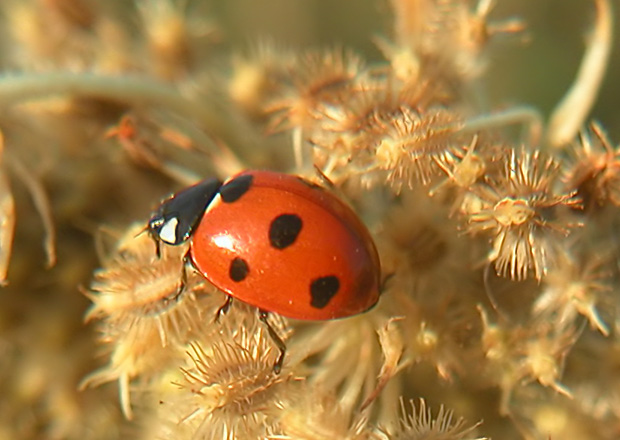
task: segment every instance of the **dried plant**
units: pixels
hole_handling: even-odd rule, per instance
[[[494,233],[492,248],[487,260],[494,263],[498,273],[516,279],[525,279],[531,269],[538,280],[542,279],[553,265],[557,254],[565,252],[561,247],[562,243],[554,234],[567,236],[571,227],[577,226],[566,214],[559,212],[562,208],[577,207],[580,201],[571,193],[555,193],[554,188],[560,165],[550,157],[546,157],[538,151],[528,152],[521,150],[511,150],[503,175],[486,184],[474,186],[472,190],[480,200],[475,208],[470,205],[467,215],[467,228],[469,232],[490,231]]]
[[[362,31],[375,52],[352,48],[358,41],[307,48],[295,43],[312,18],[304,2],[281,3],[295,32],[284,38],[272,34],[242,48],[235,40],[249,24],[237,27],[222,15],[234,7],[253,14],[251,3],[162,0],[10,0],[0,4],[0,134],[0,438],[351,440],[614,439],[620,438],[619,324],[620,154],[614,124],[589,121],[611,55],[613,14],[609,0],[583,2],[594,12],[590,35],[574,82],[549,116],[505,94],[500,102],[492,91],[505,84],[493,58],[507,42],[515,52],[540,38],[524,19],[502,18],[502,8],[522,2],[482,0],[391,0],[384,2],[334,3],[328,6],[350,18],[371,3],[376,29]],[[226,177],[244,168],[267,168],[302,175],[348,202],[373,233],[382,264],[382,294],[376,308],[354,317],[322,322],[300,322],[269,313],[269,328],[255,308],[236,301],[225,315],[221,313],[227,297],[186,263],[187,245],[156,247],[145,226],[151,212],[165,195],[207,176]],[[273,331],[286,343],[286,356],[280,372],[272,368],[279,354]],[[530,65],[523,65],[519,80],[536,81]],[[279,15],[265,7],[255,19]]]

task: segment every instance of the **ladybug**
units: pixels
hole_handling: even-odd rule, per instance
[[[149,221],[147,229],[156,242],[159,254],[160,241],[171,246],[191,241],[186,259],[210,282],[229,295],[226,303],[217,313],[226,312],[233,298],[256,307],[281,353],[274,369],[279,372],[286,347],[266,320],[269,312],[300,320],[328,320],[347,317],[367,311],[377,303],[380,290],[380,260],[370,233],[351,208],[329,191],[300,177],[277,172],[252,170],[242,172],[223,182],[216,179],[206,179],[173,195],[162,203]]]

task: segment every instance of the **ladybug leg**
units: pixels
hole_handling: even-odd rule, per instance
[[[187,271],[186,266],[188,262],[188,253],[183,257],[181,273],[180,283],[174,294],[167,297],[165,299],[166,302],[175,302],[179,300],[185,289],[188,281]]]
[[[218,308],[215,318],[214,322],[218,323],[220,319],[221,316],[227,314],[230,309],[231,306],[233,301],[233,297],[229,295],[225,295],[227,296],[226,300],[222,306]]]
[[[161,241],[154,238],[155,248],[157,259],[161,259]]]
[[[190,255],[189,249],[185,254],[182,260],[181,277],[180,276],[181,281],[179,286],[173,298],[175,300],[179,298],[185,289],[187,285],[188,281],[187,266],[189,264],[193,264]],[[159,251],[159,245],[158,248]]]
[[[147,233],[153,242],[155,246],[155,252],[158,260],[159,259],[160,259],[162,254],[161,249],[161,241],[157,235],[151,230],[149,229],[148,224],[140,233],[136,235],[136,237],[145,232],[147,232]]]
[[[270,337],[280,351],[280,354],[273,367],[274,374],[279,374],[281,370],[283,363],[286,351],[286,346],[285,344],[273,328],[268,321],[269,312],[259,309],[259,320],[264,323],[268,331]]]

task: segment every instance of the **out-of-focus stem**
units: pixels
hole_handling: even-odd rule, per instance
[[[9,263],[12,250],[15,222],[15,206],[6,170],[6,165],[0,168],[0,286],[7,284],[7,276]],[[2,134],[0,132],[0,158],[2,158],[4,151],[4,146]]]
[[[470,118],[464,121],[461,131],[472,132],[476,132],[482,130],[488,130],[494,128],[501,128],[517,124],[522,124],[525,131],[523,140],[529,147],[535,147],[539,145],[542,133],[542,117],[539,111],[532,107],[526,106],[520,106],[494,113],[486,114]]]
[[[215,129],[223,124],[214,107],[199,101],[186,98],[176,89],[168,85],[148,78],[135,76],[106,76],[89,73],[51,72],[53,73],[37,73],[9,74],[0,76],[0,108],[5,108],[9,106],[60,95],[82,97],[90,97],[104,99],[135,106],[151,106],[167,110],[189,118],[198,123],[205,129]]]
[[[595,0],[597,15],[594,31],[589,41],[577,76],[572,86],[554,110],[550,118],[546,137],[549,144],[554,147],[560,147],[570,142],[577,134],[591,110],[599,91],[607,66],[612,44],[613,28],[611,7],[608,0]]]
[[[44,246],[47,258],[47,265],[49,269],[54,266],[56,262],[56,233],[54,225],[51,203],[42,184],[27,168],[24,164],[13,155],[7,155],[8,164],[15,173],[22,181],[30,193],[36,209],[41,217],[45,233]]]

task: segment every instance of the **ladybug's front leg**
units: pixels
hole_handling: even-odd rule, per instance
[[[180,282],[179,286],[177,289],[175,294],[172,298],[172,300],[178,300],[182,294],[184,292],[188,282],[187,267],[189,263],[193,268],[193,262],[190,255],[190,251],[188,250],[183,257],[182,262]]]
[[[151,227],[150,225],[146,225],[143,230],[142,229],[138,235],[139,235],[145,232],[147,233],[150,238],[153,242],[155,247],[155,252],[157,259],[161,259],[162,255],[162,248],[161,244],[162,242],[160,238],[154,231]]]
[[[187,265],[191,265],[193,269],[193,261],[191,257],[190,249],[188,249],[183,258],[182,263],[181,283],[178,290],[179,295],[184,291],[188,282]]]
[[[273,328],[268,322],[269,312],[259,309],[259,320],[264,323],[268,331],[269,335],[280,351],[280,354],[273,367],[274,374],[279,374],[281,370],[283,363],[286,351],[286,346],[284,342]]]
[[[167,302],[177,302],[185,290],[188,282],[187,267],[188,262],[191,264],[191,258],[189,258],[189,250],[184,256],[182,260],[181,274],[180,278],[180,282],[174,293],[166,297],[165,300]],[[157,258],[160,258],[159,254]]]
[[[161,259],[162,254],[161,249],[161,241],[158,239],[154,237],[152,237],[153,240],[155,244],[155,248],[156,254],[157,259]]]

